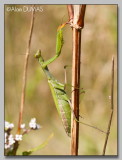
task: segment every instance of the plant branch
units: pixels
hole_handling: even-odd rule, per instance
[[[103,146],[103,151],[102,155],[105,155],[107,144],[110,132],[113,115],[114,107],[114,58],[112,58],[112,69],[111,82],[111,112],[109,121],[108,126],[107,133],[105,139],[104,148]]]
[[[81,47],[81,28],[83,27],[78,25],[82,25],[80,24],[78,24],[79,17],[81,17],[82,9],[81,5],[74,5],[74,11],[73,26],[72,24],[73,30],[73,51],[72,68],[72,86],[75,86],[72,89],[72,107],[76,118],[79,120],[79,89],[77,88],[80,88],[80,65]],[[78,149],[79,127],[79,123],[74,119],[74,115],[72,113],[71,124],[71,155],[78,155]],[[75,26],[80,26],[78,27],[80,28],[75,28]],[[85,18],[83,17],[82,17],[83,19]],[[85,10],[84,11],[85,13]]]
[[[19,117],[18,128],[17,133],[20,134],[21,127],[20,127],[22,123],[23,112],[24,108],[25,98],[25,91],[26,87],[27,73],[28,62],[30,51],[30,46],[32,37],[34,22],[34,17],[35,11],[34,10],[32,11],[31,20],[30,29],[28,41],[27,46],[25,58],[24,70],[23,74],[22,87],[21,99],[20,108]],[[33,6],[34,8],[34,5]]]

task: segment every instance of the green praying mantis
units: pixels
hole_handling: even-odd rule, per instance
[[[48,83],[50,87],[51,91],[55,104],[55,105],[60,116],[62,120],[63,125],[66,132],[69,137],[71,136],[71,112],[73,113],[74,117],[74,119],[78,122],[93,128],[98,130],[104,133],[106,133],[105,132],[98,128],[94,126],[87,124],[83,122],[80,122],[75,116],[74,112],[73,112],[70,100],[67,94],[66,93],[65,89],[65,85],[57,81],[50,72],[47,66],[58,58],[61,53],[62,47],[64,42],[63,41],[63,30],[64,26],[68,23],[63,23],[65,24],[60,25],[57,30],[56,45],[56,55],[48,60],[46,61],[45,62],[41,54],[41,50],[38,50],[36,54],[35,53],[35,58],[37,58],[41,66],[41,67],[45,74],[48,80]]]

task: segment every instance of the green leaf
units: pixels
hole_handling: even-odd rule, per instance
[[[27,156],[31,154],[33,152],[29,151],[26,151],[22,152],[23,157],[24,156]]]
[[[55,134],[52,133],[42,144],[30,150],[22,152],[22,155],[27,156],[38,150],[42,149],[43,148],[47,145],[49,141],[53,136]]]
[[[8,156],[13,156],[14,154],[13,150],[12,150],[8,152],[7,155]]]

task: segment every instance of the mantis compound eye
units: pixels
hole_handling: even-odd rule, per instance
[[[38,50],[34,56],[36,58],[40,58],[41,56],[41,50]]]

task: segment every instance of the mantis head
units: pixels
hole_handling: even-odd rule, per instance
[[[44,65],[44,60],[41,54],[41,50],[39,49],[34,56],[37,60],[38,58],[38,60],[40,63],[42,67],[43,68],[44,68],[46,67],[42,65]]]
[[[41,56],[41,50],[39,49],[34,56],[36,58],[40,58]]]

